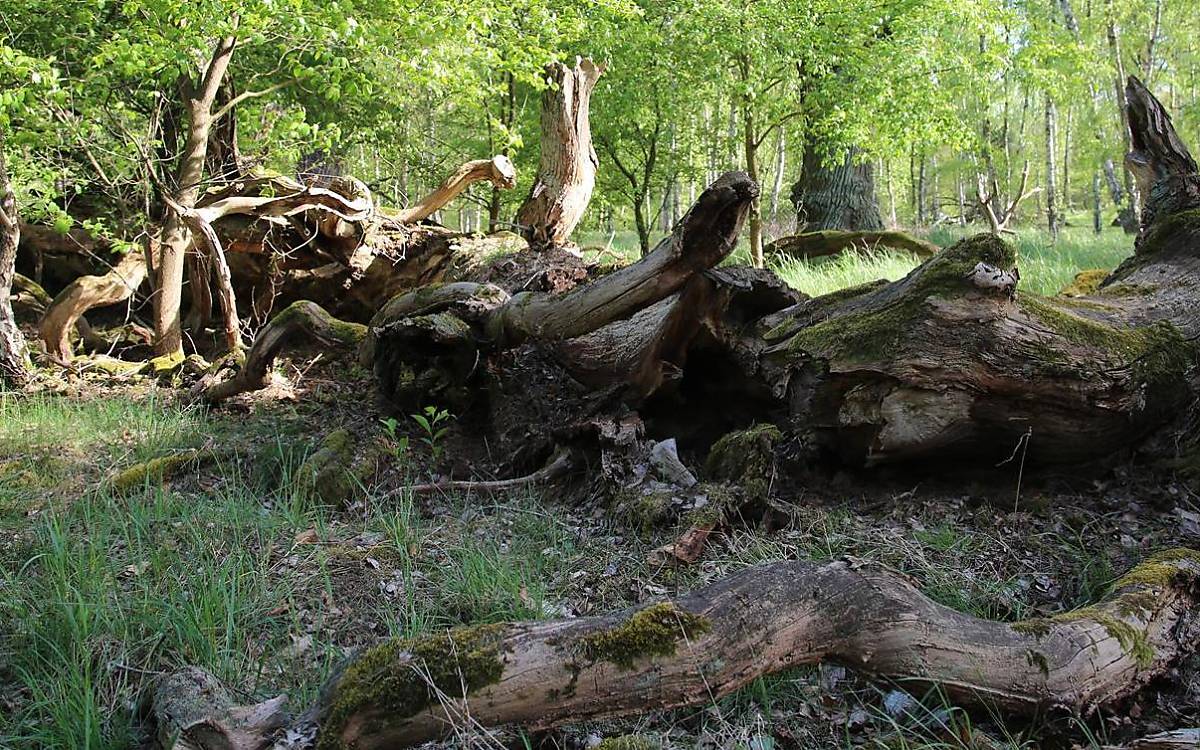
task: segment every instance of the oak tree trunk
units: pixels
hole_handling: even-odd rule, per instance
[[[800,179],[793,185],[791,198],[797,214],[798,231],[809,232],[831,229],[838,230],[881,230],[883,226],[875,189],[874,167],[871,161],[855,159],[858,149],[851,149],[835,164],[829,165],[815,143],[806,142]]]

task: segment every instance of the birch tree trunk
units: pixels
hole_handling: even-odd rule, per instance
[[[1059,219],[1057,212],[1056,162],[1057,116],[1055,105],[1052,98],[1047,93],[1045,101],[1045,131],[1046,153],[1046,207],[1047,225],[1052,238],[1056,240],[1058,235]]]

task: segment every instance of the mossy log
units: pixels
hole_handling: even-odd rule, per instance
[[[936,604],[920,593],[908,579],[877,564],[841,561],[821,564],[793,560],[749,569],[683,597],[610,615],[545,622],[507,623],[459,628],[424,637],[388,641],[355,657],[329,680],[316,705],[295,722],[316,748],[396,748],[442,737],[467,715],[476,726],[516,725],[535,728],[710,702],[763,675],[828,659],[918,689],[937,686],[954,702],[1027,717],[1057,711],[1087,714],[1129,696],[1196,647],[1200,621],[1196,616],[1200,553],[1183,549],[1163,552],[1133,569],[1098,604],[1045,619],[1014,623],[983,621]]]
[[[881,247],[910,252],[919,258],[926,259],[938,253],[940,246],[902,231],[892,230],[858,231],[822,230],[781,237],[765,247],[765,255],[784,255],[803,260],[834,255],[848,249],[861,249],[868,250]]]

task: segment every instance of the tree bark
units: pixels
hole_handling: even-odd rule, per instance
[[[227,37],[218,42],[198,84],[184,83],[188,120],[188,130],[176,177],[176,188],[171,200],[185,209],[193,209],[200,193],[212,125],[212,110],[233,54],[236,42],[235,37]],[[164,221],[155,264],[156,292],[154,300],[155,350],[159,356],[182,358],[182,336],[180,310],[186,253],[191,249],[194,239],[185,219],[177,211],[169,211]]]
[[[73,357],[70,335],[86,312],[94,308],[118,303],[130,298],[148,275],[144,253],[130,252],[121,258],[118,264],[105,275],[79,277],[56,296],[48,307],[39,324],[39,333],[49,356],[60,363],[70,362]]]
[[[854,161],[859,150],[851,148],[840,161],[832,166],[826,163],[817,145],[811,142],[806,142],[800,179],[793,185],[791,198],[796,211],[799,232],[812,232],[826,230],[874,231],[883,229],[875,187],[874,167],[870,161]]]
[[[5,164],[3,132],[0,132],[0,385],[23,386],[29,379],[29,358],[24,337],[16,321],[11,302],[11,293],[15,272],[16,257],[20,239],[20,223],[17,202]]]
[[[1009,624],[977,619],[929,601],[907,579],[877,564],[841,561],[823,564],[793,561],[751,568],[683,597],[604,616],[535,623],[512,623],[464,627],[416,639],[388,641],[365,652],[334,673],[314,706],[292,723],[292,735],[315,747],[352,746],[363,750],[410,746],[441,737],[468,714],[477,726],[517,725],[538,728],[711,702],[760,676],[830,659],[885,679],[941,688],[951,701],[1026,716],[1055,712],[1091,713],[1129,695],[1195,648],[1200,553],[1182,549],[1164,552],[1130,571],[1099,604],[1052,617]],[[161,681],[151,695],[151,707],[196,704],[191,695],[221,693],[195,678]],[[236,715],[272,716],[278,700],[239,710]],[[200,713],[207,718],[234,715],[226,700]],[[256,747],[255,737],[227,745],[199,743],[199,749]],[[235,729],[233,719],[217,726]]]
[[[1046,205],[1047,225],[1052,239],[1057,240],[1060,220],[1057,207],[1056,164],[1057,112],[1053,99],[1047,93],[1045,103],[1046,181]]]
[[[598,163],[592,140],[589,119],[590,95],[604,68],[594,64],[590,58],[577,58],[573,69],[559,62],[551,64],[547,71],[547,89],[543,94],[541,110],[541,154],[538,172],[528,197],[514,219],[531,245],[538,248],[565,245],[585,212],[593,190]]]

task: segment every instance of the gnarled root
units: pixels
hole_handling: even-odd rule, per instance
[[[298,301],[279,313],[259,332],[239,372],[229,380],[215,384],[201,383],[198,392],[199,397],[210,402],[218,402],[240,393],[263,389],[269,384],[271,367],[284,346],[300,337],[305,336],[327,347],[339,349],[353,350],[363,340],[367,328],[361,324],[339,321],[314,302]]]
[[[39,332],[49,356],[61,362],[69,362],[73,354],[69,334],[89,309],[123,301],[132,296],[147,276],[147,267],[144,254],[130,251],[108,274],[78,278],[59,293],[49,305],[39,324]]]
[[[1200,553],[1182,549],[1163,552],[1135,568],[1098,604],[1052,617],[1009,624],[977,619],[931,602],[907,579],[878,565],[843,561],[821,564],[791,561],[749,569],[683,597],[611,615],[566,620],[464,627],[417,639],[389,641],[358,656],[330,679],[316,705],[292,726],[322,747],[391,748],[417,744],[446,734],[451,718],[466,713],[481,727],[509,724],[540,727],[709,702],[764,674],[824,660],[836,660],[882,678],[941,687],[953,701],[1021,715],[1062,709],[1087,713],[1131,694],[1195,647],[1200,625],[1196,615]]]

